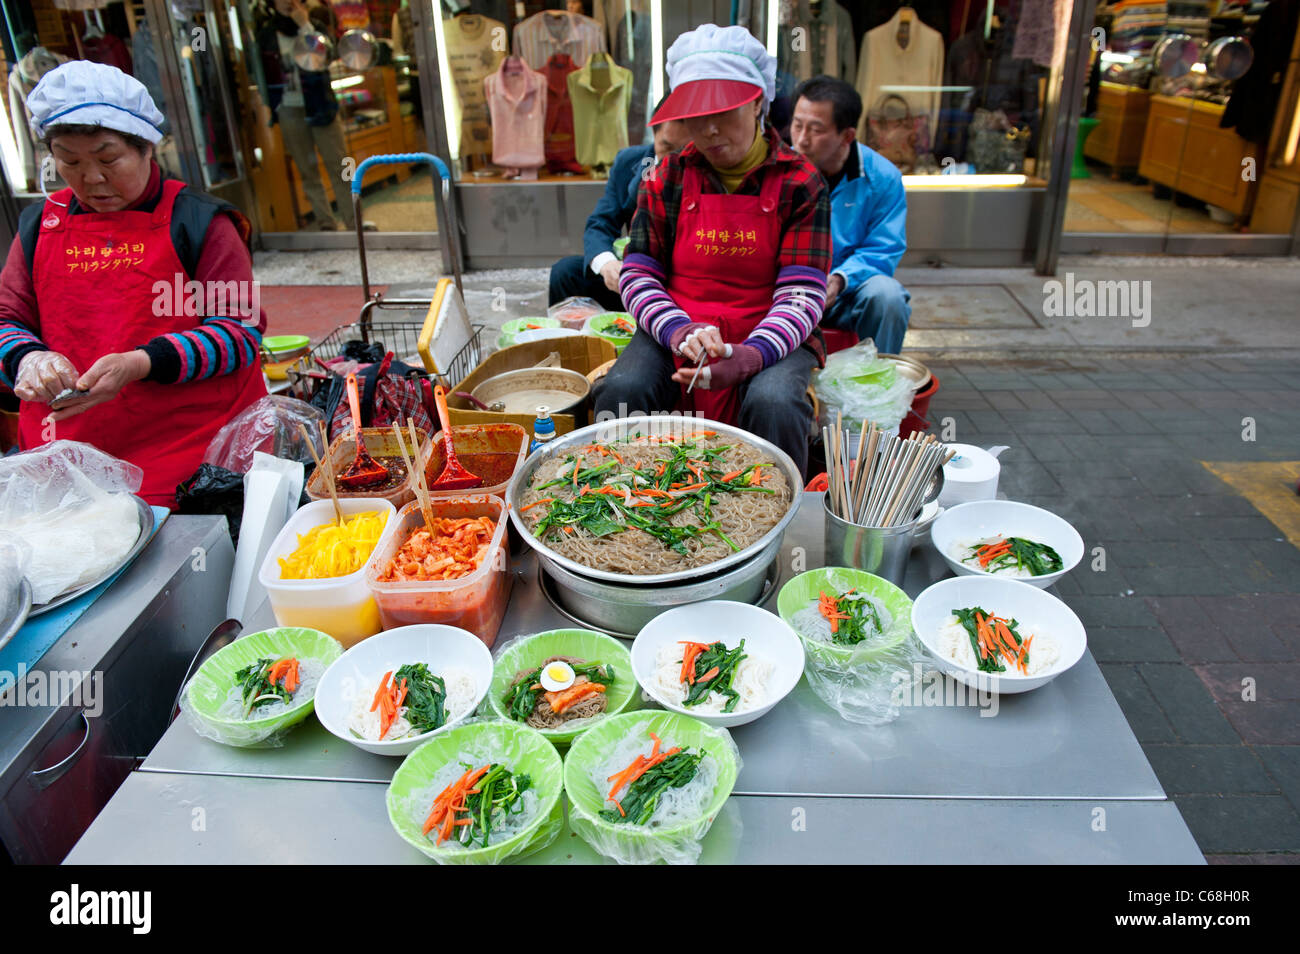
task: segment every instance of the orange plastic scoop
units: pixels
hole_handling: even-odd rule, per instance
[[[353,462],[337,479],[338,484],[349,490],[356,490],[375,485],[386,480],[389,475],[388,469],[366,452],[362,433],[358,387],[355,373],[348,373],[346,380],[346,388],[351,412],[356,449],[356,455]]]
[[[433,389],[444,443],[446,462],[443,470],[432,486],[431,490],[456,490],[477,488],[483,486],[483,479],[467,471],[459,462],[455,455],[451,437],[451,429],[446,401],[446,390],[439,384]]]

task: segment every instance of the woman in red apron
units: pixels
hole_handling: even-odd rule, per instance
[[[831,256],[829,192],[813,164],[784,145],[765,119],[775,86],[775,61],[745,28],[706,25],[679,37],[668,52],[667,66],[672,92],[651,121],[681,120],[693,143],[664,161],[642,185],[620,280],[620,292],[639,330],[596,390],[597,419],[679,409],[742,427],[784,449],[803,471],[814,418],[806,391],[812,369],[825,359],[817,327],[822,315]]]
[[[253,281],[246,219],[230,206],[163,177],[152,156],[164,120],[141,83],[112,67],[76,60],[48,73],[28,99],[34,132],[50,147],[55,169],[69,186],[24,211],[0,279],[0,378],[20,398],[19,443],[24,450],[57,439],[82,440],[144,469],[142,496],[152,505],[175,506],[176,486],[197,471],[209,441],[227,421],[266,393],[257,353],[265,323]]]

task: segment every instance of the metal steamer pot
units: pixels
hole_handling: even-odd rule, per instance
[[[797,509],[803,480],[793,460],[776,446],[738,427],[703,419],[674,416],[638,416],[609,421],[582,428],[551,441],[527,459],[516,472],[507,491],[510,517],[521,537],[537,552],[540,561],[564,593],[561,601],[579,608],[589,619],[601,603],[617,602],[654,609],[649,618],[672,606],[700,600],[721,598],[720,593],[751,594],[745,599],[754,600],[761,591],[768,568],[777,555],[785,532]],[[519,509],[532,477],[543,464],[592,442],[607,442],[638,435],[660,436],[679,435],[698,430],[713,430],[722,438],[735,438],[751,444],[770,457],[784,475],[793,495],[788,510],[775,526],[748,547],[704,566],[658,574],[630,575],[592,569],[560,555],[528,530]],[[624,625],[610,627],[626,631]]]

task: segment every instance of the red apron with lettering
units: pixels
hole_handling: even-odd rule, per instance
[[[782,178],[769,172],[758,196],[709,193],[702,194],[703,173],[693,165],[686,168],[669,280],[666,287],[673,299],[693,321],[717,326],[725,343],[742,343],[770,311],[779,267],[780,223],[776,214]],[[739,419],[740,389],[693,389],[689,396],[682,384],[679,408],[710,419],[733,424]],[[673,356],[677,367],[696,367],[681,356]]]
[[[129,351],[159,335],[190,330],[202,320],[176,307],[176,286],[190,280],[171,242],[170,225],[175,198],[185,183],[166,179],[156,210],[72,214],[51,200],[45,203],[33,261],[33,279],[42,342],[67,357],[81,374],[105,354]],[[225,423],[267,392],[257,362],[231,373],[178,384],[141,381],[127,384],[113,399],[49,427],[40,423],[50,412],[45,404],[22,402],[18,437],[24,450],[57,439],[81,440],[144,469],[141,495],[152,505],[175,507],[175,487],[198,469],[210,440]],[[203,369],[228,356],[208,353],[198,357]],[[51,198],[70,203],[72,191],[65,188]],[[155,291],[156,283],[164,283],[166,292]]]

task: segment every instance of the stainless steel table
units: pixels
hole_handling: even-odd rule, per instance
[[[0,838],[14,861],[54,863],[64,856],[126,776],[167,728],[177,686],[199,645],[224,616],[234,553],[223,517],[171,515],[132,564],[52,646],[26,677],[51,687],[51,696],[38,704],[0,706]]]
[[[970,863],[1171,864],[1198,862],[1202,859],[1175,806],[1171,802],[1118,800],[1114,801],[772,797],[737,795],[728,800],[703,843],[702,864]],[[214,777],[139,771],[128,780],[67,859],[68,863],[255,864],[417,864],[427,860],[397,835],[386,818],[385,786],[352,782],[326,784],[299,780]],[[607,863],[566,828],[550,846],[527,860],[539,864],[584,864]]]
[[[707,844],[705,860],[969,860],[981,851],[1003,860],[1203,861],[1175,807],[1166,797],[1090,653],[1070,671],[1034,693],[999,698],[996,716],[981,716],[978,707],[907,707],[896,722],[879,728],[849,724],[816,697],[804,682],[768,716],[732,732],[745,761],[731,806]],[[313,719],[293,731],[281,749],[232,749],[199,737],[180,720],[170,727],[121,796],[105,811],[70,860],[151,860],[134,848],[124,857],[118,832],[131,827],[129,812],[157,810],[172,793],[202,792],[198,808],[224,802],[223,816],[238,816],[232,830],[210,828],[201,842],[204,860],[215,860],[245,841],[239,826],[260,824],[271,802],[321,812],[313,829],[334,831],[351,846],[355,836],[343,828],[389,833],[358,855],[335,851],[327,860],[413,860],[421,857],[390,832],[381,797],[399,761],[371,755],[332,737]],[[514,561],[514,590],[497,645],[516,635],[570,624],[542,595],[531,553]],[[804,567],[821,566],[823,556],[821,495],[807,494],[782,548],[779,586]],[[914,549],[904,587],[912,596],[950,571],[928,542]],[[1034,837],[1009,846],[999,834],[1004,826],[972,823],[1014,811],[1018,820],[1030,805]],[[593,860],[586,847],[567,834],[537,861]],[[727,817],[748,823],[748,834],[739,847],[715,849]],[[827,820],[821,831],[792,832],[789,813],[796,807]],[[1093,807],[1125,823],[1108,823],[1106,833],[1090,830]],[[266,605],[246,622],[249,632],[274,624]],[[168,844],[159,861],[185,853],[180,843]],[[843,837],[870,825],[871,837]],[[265,858],[253,840],[248,857]]]

